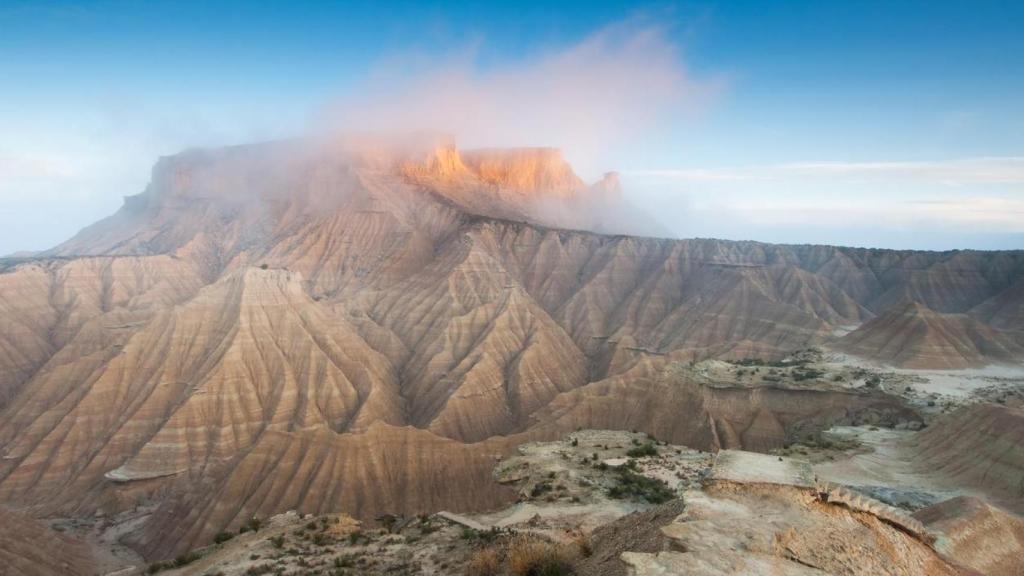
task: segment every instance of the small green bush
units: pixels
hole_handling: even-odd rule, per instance
[[[627,451],[627,456],[634,458],[657,456],[658,452],[654,445],[651,443],[647,443],[640,446],[635,447]]]
[[[536,498],[552,490],[552,484],[548,481],[544,481],[536,484],[532,488],[530,493],[531,497]]]
[[[189,551],[182,554],[175,558],[173,564],[174,567],[181,567],[189,564],[199,559],[202,556],[197,552],[193,551]]]
[[[617,499],[643,499],[653,504],[659,504],[672,499],[676,496],[666,483],[658,479],[643,476],[623,467],[617,470],[617,483],[608,489],[608,496]]]

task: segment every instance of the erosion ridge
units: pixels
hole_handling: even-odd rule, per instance
[[[316,144],[286,142],[187,152],[159,161],[146,192],[128,199],[120,211],[46,253],[5,264],[0,277],[0,503],[37,515],[106,515],[146,505],[157,509],[133,536],[133,544],[151,558],[167,558],[257,514],[342,511],[370,518],[381,512],[484,509],[511,497],[489,478],[493,462],[524,441],[556,438],[578,427],[635,428],[694,448],[766,450],[782,446],[797,432],[859,421],[865,413],[890,426],[919,418],[898,399],[880,391],[835,389],[822,382],[813,389],[709,381],[681,367],[707,359],[783,359],[800,349],[834,342],[836,332],[883,316],[909,300],[984,327],[977,334],[995,340],[1015,322],[1013,308],[1024,274],[1024,252],[914,252],[604,235],[586,230],[623,201],[614,175],[585,186],[557,153],[544,149],[459,152],[452,142],[431,136],[400,142],[361,137]],[[1011,347],[1001,360],[1020,361]]]

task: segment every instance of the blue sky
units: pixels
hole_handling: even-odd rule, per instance
[[[560,131],[467,130],[466,143],[560,145],[588,179],[607,169],[620,169],[630,197],[674,235],[917,248],[1024,248],[1024,34],[1024,5],[1018,2],[688,2],[645,4],[621,2],[456,3],[172,2],[27,2],[4,0],[0,9],[0,253],[47,248],[118,207],[121,197],[142,190],[155,157],[195,145],[209,146],[299,135],[318,123],[343,100],[343,119],[395,92],[402,94],[380,113],[407,107],[413,88],[451,86],[453,68],[462,99],[492,98],[485,111],[511,104],[494,95],[516,81],[537,85],[531,107],[547,107],[553,117],[565,116],[565,86],[550,90],[547,76],[563,73],[579,81],[568,90],[601,125],[554,124]],[[631,37],[653,30],[657,40],[632,49]],[[585,49],[610,28],[617,38],[592,51]],[[590,71],[575,77],[574,65]]]

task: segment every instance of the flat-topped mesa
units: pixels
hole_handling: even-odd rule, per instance
[[[248,202],[263,198],[296,198],[324,173],[367,173],[382,174],[398,178],[415,174],[450,179],[469,173],[461,162],[453,137],[441,134],[427,133],[400,134],[353,133],[320,138],[277,141],[210,149],[189,149],[173,155],[161,157],[154,166],[150,182],[144,194],[149,206],[172,205],[183,200],[211,200],[230,203]],[[137,197],[130,202],[137,208],[143,203]],[[320,193],[331,193],[329,188]]]
[[[371,173],[400,178],[412,184],[435,190],[457,201],[462,194],[448,193],[454,191],[505,192],[517,197],[568,198],[588,189],[557,148],[480,149],[460,152],[451,136],[431,133],[400,134],[348,134],[312,141],[286,141],[213,149],[190,149],[175,155],[160,158],[154,167],[145,202],[138,198],[132,200],[133,206],[174,203],[185,198],[224,201],[247,201],[262,197],[281,197],[290,195],[304,172],[330,166],[340,167],[360,173]],[[616,178],[607,179],[596,186],[602,191],[613,191],[618,187]]]

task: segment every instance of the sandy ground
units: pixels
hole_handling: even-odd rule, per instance
[[[959,370],[933,370],[896,368],[878,364],[856,357],[828,350],[823,357],[822,366],[836,370],[846,367],[852,367],[864,369],[882,376],[881,389],[893,393],[902,395],[908,385],[924,395],[936,395],[944,399],[958,403],[982,400],[992,400],[997,391],[1024,391],[1024,365],[991,365],[984,367]]]
[[[141,570],[147,565],[143,558],[131,549],[119,542],[121,538],[139,527],[153,510],[149,508],[141,507],[132,511],[128,511],[111,518],[101,517],[86,520],[57,518],[49,520],[48,524],[54,529],[85,541],[90,547],[100,574],[128,573],[128,569],[134,567]]]
[[[827,435],[861,444],[862,448],[844,458],[815,463],[814,470],[818,478],[850,486],[889,504],[912,510],[924,507],[956,496],[965,495],[984,498],[984,494],[962,488],[952,489],[924,471],[911,465],[910,454],[905,446],[907,441],[916,432],[864,427],[844,427],[830,429]]]

